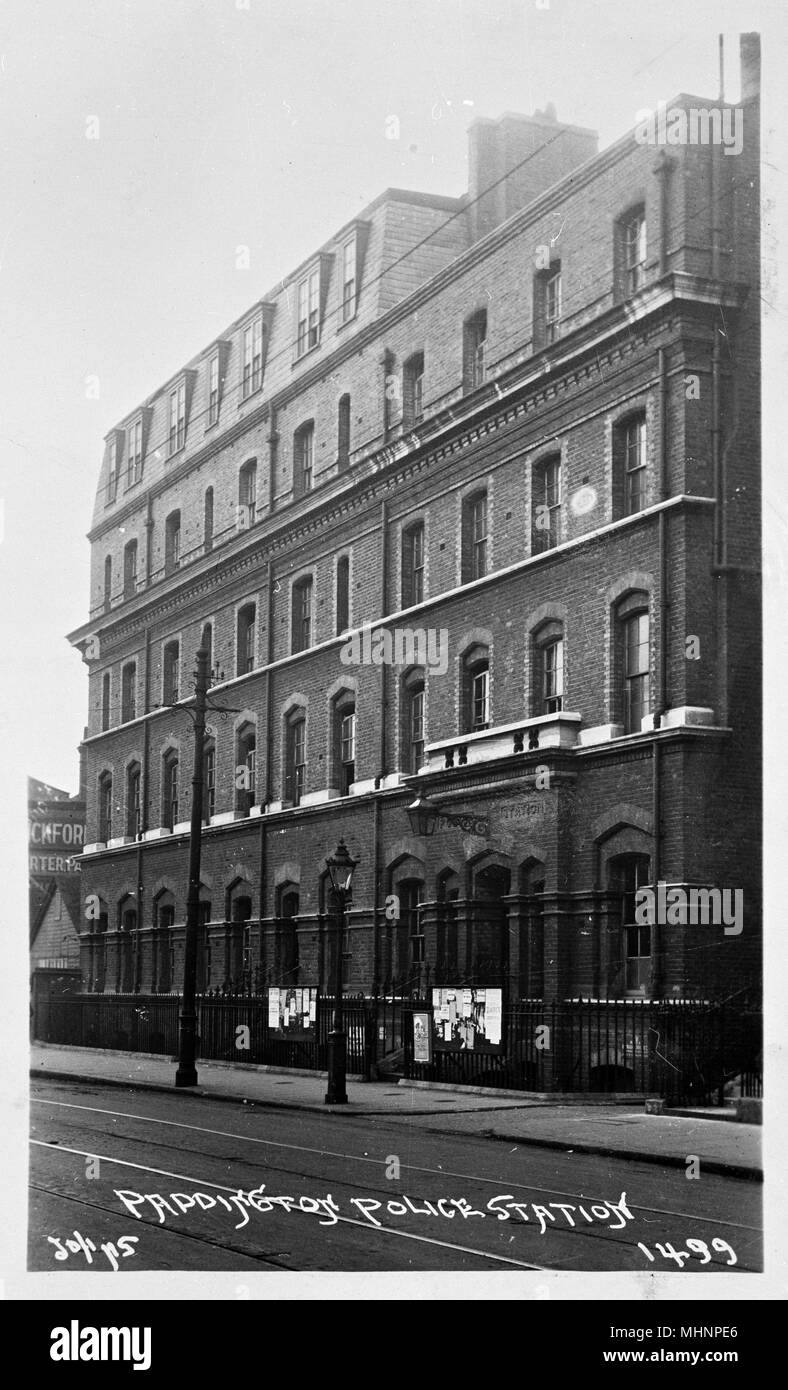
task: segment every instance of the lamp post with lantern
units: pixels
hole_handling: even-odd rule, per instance
[[[489,818],[467,813],[451,812],[444,809],[437,803],[420,795],[406,809],[413,833],[418,836],[431,836],[439,823],[457,825],[466,832],[485,837],[489,836],[490,830]]]
[[[336,920],[336,943],[334,981],[334,1008],[332,1028],[328,1038],[328,1080],[325,1098],[325,1104],[346,1104],[348,1099],[346,1089],[346,1038],[343,1015],[343,957],[342,953],[347,905],[351,898],[353,873],[359,861],[350,856],[345,841],[341,838],[334,855],[327,857],[326,862],[330,877],[332,897]]]

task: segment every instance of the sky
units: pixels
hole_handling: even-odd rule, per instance
[[[600,0],[172,0],[6,0],[0,24],[0,112],[6,169],[0,227],[0,490],[6,518],[0,570],[15,658],[11,674],[27,673],[24,724],[28,773],[75,792],[78,778],[77,747],[87,715],[86,667],[64,637],[87,617],[89,547],[86,540],[104,436],[109,428],[358,210],[391,185],[457,195],[467,187],[466,130],[471,119],[556,104],[559,118],[598,129],[602,148],[633,125],[637,111],[683,90],[717,94],[717,31],[728,29],[728,98],[738,93],[736,31],[758,25],[758,7],[718,3],[639,5]]]

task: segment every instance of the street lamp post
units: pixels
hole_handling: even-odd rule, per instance
[[[351,897],[351,888],[353,873],[358,862],[349,855],[345,841],[341,838],[335,854],[326,858],[330,878],[336,918],[336,942],[334,984],[334,1010],[332,1028],[328,1038],[328,1083],[324,1100],[326,1104],[346,1104],[348,1099],[346,1089],[346,1034],[344,1030],[343,1005],[342,950],[344,935],[346,909]]]
[[[180,1014],[179,1063],[175,1079],[175,1087],[197,1086],[196,1055],[196,983],[201,851],[204,738],[209,652],[201,646],[196,653],[197,664],[194,715],[194,760],[193,765],[189,868],[182,1005]]]

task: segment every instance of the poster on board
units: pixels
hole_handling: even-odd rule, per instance
[[[433,1014],[432,1038],[435,1049],[441,1051],[459,1051],[502,1052],[502,990],[494,988],[443,987],[432,990]]]
[[[271,987],[268,991],[268,1029],[288,1039],[300,1039],[315,1040],[317,1032],[317,1005],[318,991],[316,987],[291,988]]]

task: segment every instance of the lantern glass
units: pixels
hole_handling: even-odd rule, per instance
[[[406,809],[413,833],[418,836],[428,836],[433,833],[438,813],[436,806],[425,798],[419,797]]]
[[[329,871],[332,887],[335,892],[346,893],[350,891],[354,870],[359,861],[351,858],[347,849],[344,839],[341,839],[334,855],[327,857],[326,862]]]

